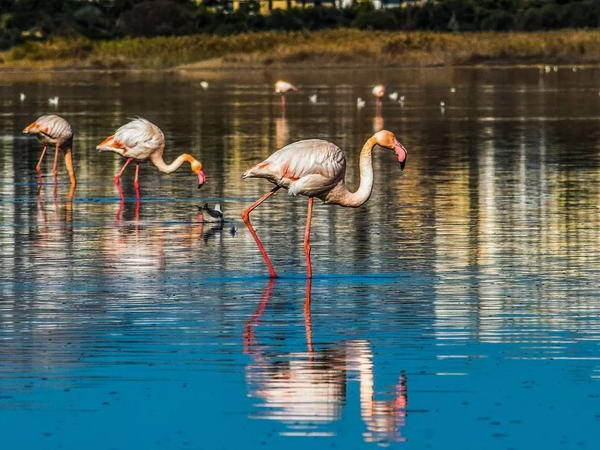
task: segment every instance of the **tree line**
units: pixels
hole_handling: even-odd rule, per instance
[[[42,40],[57,36],[83,36],[96,40],[113,39],[126,36],[157,36],[207,33],[224,35],[254,31],[279,30],[318,30],[336,28],[353,28],[379,30],[479,31],[529,31],[566,28],[600,28],[600,0],[438,0],[416,5],[411,1],[394,8],[375,9],[370,2],[356,2],[352,7],[336,8],[327,3],[315,0],[305,2],[306,8],[275,9],[268,14],[261,14],[259,0],[244,1],[236,11],[231,10],[232,3],[224,0],[207,0],[203,2],[186,0],[0,0],[0,48],[7,48],[28,40]]]

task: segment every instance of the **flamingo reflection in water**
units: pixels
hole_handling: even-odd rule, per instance
[[[385,122],[383,117],[382,114],[381,108],[377,109],[375,115],[373,119],[373,132],[376,133],[384,129],[384,126]]]
[[[73,222],[73,200],[76,187],[73,183],[69,186],[63,202],[59,195],[59,186],[55,183],[52,190],[52,199],[49,203],[45,197],[42,183],[38,185],[36,204],[37,208],[36,221],[36,233],[35,246],[41,249],[51,249],[54,251],[59,250],[60,255],[46,255],[47,259],[54,261],[64,256],[64,246],[70,246],[72,242]]]
[[[259,344],[256,330],[272,297],[276,282],[272,278],[266,286],[258,306],[246,323],[244,335],[244,348],[246,353],[252,356],[253,362],[247,366],[247,380],[251,396],[261,400],[265,412],[257,418],[281,421],[295,429],[284,432],[284,434],[314,434],[314,425],[330,423],[340,418],[346,398],[347,387],[353,373],[357,374],[359,383],[361,417],[366,427],[362,438],[368,442],[400,442],[405,440],[400,431],[406,423],[407,407],[407,377],[401,373],[393,397],[388,400],[375,400],[373,355],[368,340],[352,340],[341,342],[332,347],[315,350],[312,338],[311,298],[312,280],[307,278],[304,308],[304,315],[306,342],[306,352],[276,354],[269,351],[268,347]],[[303,432],[302,425],[310,428]]]

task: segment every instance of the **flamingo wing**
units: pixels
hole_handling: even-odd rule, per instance
[[[346,157],[342,150],[333,143],[318,139],[311,139],[296,142],[288,145],[275,152],[268,158],[244,173],[243,177],[265,178],[282,187],[291,189],[291,185],[297,183],[299,188],[294,190],[293,194],[301,193],[311,195],[330,188],[345,175]]]
[[[163,132],[157,126],[143,118],[138,118],[120,127],[113,136],[107,138],[97,147],[102,150],[112,151],[126,157],[138,159],[146,159],[153,153],[158,150],[163,150],[165,141]]]
[[[45,138],[59,144],[59,145],[68,141],[73,137],[73,131],[71,126],[67,120],[57,115],[43,115],[25,129],[30,132],[39,134],[41,138]]]
[[[158,127],[152,123],[142,118],[138,118],[124,125],[117,130],[115,134],[115,139],[122,143],[127,149],[133,152],[136,149],[142,152],[147,151],[153,152],[164,145],[165,140],[164,135]]]

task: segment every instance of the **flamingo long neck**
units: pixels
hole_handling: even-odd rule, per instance
[[[191,164],[197,161],[192,155],[185,153],[179,155],[172,163],[168,164],[163,160],[162,152],[159,152],[151,154],[150,158],[152,162],[158,169],[160,171],[164,173],[171,173],[175,171],[186,161]]]
[[[354,192],[350,192],[344,187],[343,191],[334,202],[342,206],[354,207],[358,207],[365,203],[371,196],[373,184],[373,180],[372,151],[377,142],[375,138],[371,137],[366,142],[361,150],[359,159],[360,179],[360,183],[358,189]]]

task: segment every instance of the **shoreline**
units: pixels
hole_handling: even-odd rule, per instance
[[[202,71],[235,70],[271,70],[382,69],[402,69],[440,67],[490,67],[556,65],[594,66],[600,64],[600,30],[564,30],[526,33],[506,32],[441,33],[431,32],[373,32],[348,29],[315,32],[272,32],[250,33],[228,36],[202,35],[150,38],[128,38],[112,41],[90,41],[80,37],[39,42],[31,42],[0,53],[0,72],[36,71]]]
[[[560,62],[551,61],[511,62],[505,61],[491,61],[486,63],[470,64],[450,64],[398,66],[374,66],[368,63],[350,66],[344,65],[317,65],[309,67],[289,66],[285,67],[279,66],[256,66],[248,65],[228,66],[224,65],[220,67],[198,65],[192,64],[173,67],[166,67],[152,68],[136,66],[115,68],[80,66],[63,66],[59,65],[46,67],[31,67],[0,65],[0,73],[10,74],[29,73],[70,73],[74,72],[83,73],[190,73],[198,72],[217,73],[224,70],[235,71],[248,71],[253,72],[260,71],[264,72],[290,70],[302,72],[317,71],[335,71],[354,70],[363,71],[380,70],[384,71],[393,70],[446,69],[452,68],[463,69],[480,69],[484,68],[501,70],[541,68],[545,66],[555,66],[559,68],[574,67],[581,69],[600,68],[600,61],[583,63],[566,61]]]

